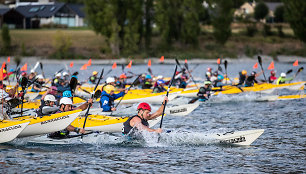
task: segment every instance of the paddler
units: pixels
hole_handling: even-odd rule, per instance
[[[248,76],[245,82],[245,87],[250,87],[254,86],[254,83],[258,83],[259,82],[255,79],[262,73],[258,73],[258,74],[254,71],[249,75],[251,76]]]
[[[130,137],[134,137],[137,136],[138,131],[144,131],[160,133],[162,132],[162,128],[154,129],[149,128],[149,125],[148,120],[151,120],[156,118],[162,114],[165,105],[165,101],[168,101],[168,99],[169,98],[165,97],[160,107],[155,113],[151,114],[150,115],[151,110],[151,106],[147,103],[140,103],[137,108],[138,113],[137,114],[137,115],[130,117],[127,121],[123,123],[124,126],[122,134],[127,135]]]
[[[127,84],[126,81],[127,77],[124,73],[122,74],[121,74],[116,82],[116,87],[122,89],[124,89]]]
[[[56,104],[57,100],[56,100],[55,96],[51,95],[52,94],[47,94],[41,102],[41,106],[36,111],[37,116],[42,116],[56,113],[59,109]]]
[[[239,81],[237,85],[237,86],[241,87],[244,86],[245,81],[247,77],[247,71],[245,70],[241,70],[243,71],[239,72]]]
[[[127,90],[124,91],[117,94],[114,93],[115,89],[116,88],[112,85],[105,85],[101,94],[100,102],[100,106],[103,110],[103,112],[109,112],[116,111],[116,108],[114,106],[114,100],[115,100],[123,96],[127,93]]]
[[[164,92],[166,91],[165,87],[164,89],[165,81],[161,79],[157,80],[156,84],[157,82],[157,86],[153,88],[153,93],[159,93]]]
[[[37,75],[36,78],[38,80],[34,81],[33,85],[31,89],[31,92],[38,92],[42,91],[42,87],[45,82],[44,83],[44,79],[42,75]]]
[[[57,113],[65,112],[75,110],[79,110],[79,109],[83,110],[87,109],[88,105],[93,103],[93,101],[94,100],[90,99],[85,103],[79,106],[80,107],[73,108],[72,104],[73,104],[71,99],[67,97],[63,97],[60,101],[60,107],[58,112]],[[84,134],[85,132],[86,131],[82,128],[75,127],[71,125],[69,125],[66,129],[52,133],[47,136],[50,138],[57,139],[61,139],[66,138],[69,136],[69,132],[74,132]]]
[[[212,81],[210,80],[212,73],[212,69],[213,68],[209,67],[208,66],[206,74],[205,73],[206,76],[206,80],[208,81]]]
[[[91,76],[89,77],[88,82],[91,84],[96,84],[96,81],[98,77],[97,78],[98,72],[97,71],[93,71]]]
[[[276,82],[277,85],[286,83],[287,82],[293,80],[293,77],[287,78],[286,77],[286,73],[281,73],[280,77],[277,79],[277,84]]]
[[[271,74],[268,79],[269,84],[270,83],[274,83],[278,78],[277,79],[276,74],[274,70],[273,70],[269,73]]]
[[[205,81],[204,83],[204,87],[200,87],[199,92],[198,91],[197,95],[199,99],[199,101],[205,101],[209,99],[211,94],[212,89],[211,88],[211,82],[209,81]]]
[[[152,81],[152,76],[148,74],[145,76],[145,80],[142,85],[142,89],[149,89],[153,86]]]

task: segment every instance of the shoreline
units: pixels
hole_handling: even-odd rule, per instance
[[[23,57],[19,59],[21,59],[21,63],[28,63],[33,64],[39,61],[43,63],[44,64],[58,64],[63,63],[69,65],[71,61],[75,63],[73,64],[83,64],[87,63],[89,59],[50,59],[42,57]],[[92,64],[99,65],[99,64],[106,65],[110,65],[114,63],[115,62],[118,64],[127,64],[132,60],[134,65],[135,64],[147,64],[149,60],[150,59],[151,59],[152,64],[160,64],[159,59],[161,58],[152,57],[152,58],[138,59],[130,59],[126,58],[114,59],[92,59]],[[292,63],[298,59],[299,63],[306,63],[306,57],[292,56],[278,56],[276,61],[271,56],[263,55],[259,55],[261,56],[263,61],[271,62],[272,61],[279,63]],[[257,55],[252,58],[248,57],[244,56],[246,57],[230,58],[223,58],[223,60],[226,60],[231,63],[252,62],[257,62]],[[194,59],[187,59],[189,64],[206,63],[216,63],[217,59],[192,58]],[[165,58],[163,64],[176,64],[175,59],[176,58]],[[0,61],[2,62],[7,61],[7,57],[0,56]],[[11,57],[11,62],[15,64],[14,58],[16,57],[12,56]],[[182,62],[186,59],[178,59]]]

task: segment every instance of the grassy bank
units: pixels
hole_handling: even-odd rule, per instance
[[[133,55],[121,55],[125,57],[141,58],[152,57],[158,57],[162,55],[167,57],[190,58],[197,58],[236,57],[245,55],[250,57],[259,54],[263,54],[270,55],[276,58],[276,55],[289,55],[306,56],[306,46],[294,37],[292,30],[288,27],[284,27],[285,36],[279,37],[275,28],[272,28],[272,35],[268,36],[263,36],[260,26],[257,33],[252,37],[247,36],[244,26],[232,26],[233,34],[232,36],[224,46],[218,45],[212,35],[212,28],[209,26],[203,26],[201,35],[199,38],[199,44],[197,48],[183,46],[175,43],[172,49],[165,49],[160,46],[159,47],[161,38],[156,36],[152,38],[152,48],[148,51],[141,50],[137,53]],[[40,30],[11,30],[10,32],[12,40],[12,55],[27,56],[41,56],[51,58],[55,58],[55,46],[60,43],[55,43],[55,37],[57,34],[57,30],[42,29]],[[65,57],[70,58],[82,58],[86,57],[97,58],[110,58],[115,57],[111,55],[103,36],[97,35],[92,31],[88,29],[61,29],[62,37],[67,37],[72,42]]]

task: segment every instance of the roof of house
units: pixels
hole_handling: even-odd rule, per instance
[[[78,4],[67,4],[67,7],[71,9],[73,11],[79,16],[84,18],[85,16],[85,14],[83,10],[84,9],[84,5]]]
[[[60,9],[66,4],[64,3],[55,3],[53,4],[48,4],[36,5],[32,5],[18,6],[16,9],[16,11],[20,13],[24,16],[28,18],[29,17],[35,17],[33,16],[42,17],[50,17],[52,16]]]
[[[11,10],[8,8],[0,8],[0,16],[2,16],[8,12],[9,11]]]

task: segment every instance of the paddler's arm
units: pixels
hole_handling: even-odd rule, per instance
[[[9,90],[9,93],[8,91],[9,96],[13,98],[16,92],[19,85],[19,83],[17,83],[14,87],[14,88]]]
[[[166,100],[168,103],[168,98],[166,95],[162,103],[162,104],[158,110],[154,113],[150,115],[148,120],[154,119],[155,118],[161,115],[162,114],[165,102]]]
[[[130,125],[133,127],[135,127],[139,130],[145,130],[149,132],[153,132],[160,133],[162,132],[162,129],[158,128],[159,129],[152,129],[146,126],[141,123],[141,119],[137,117],[135,117],[130,121]]]
[[[80,110],[78,109],[84,110],[88,108],[89,104],[92,104],[93,103],[93,99],[89,99],[88,101],[76,108],[73,110]]]

